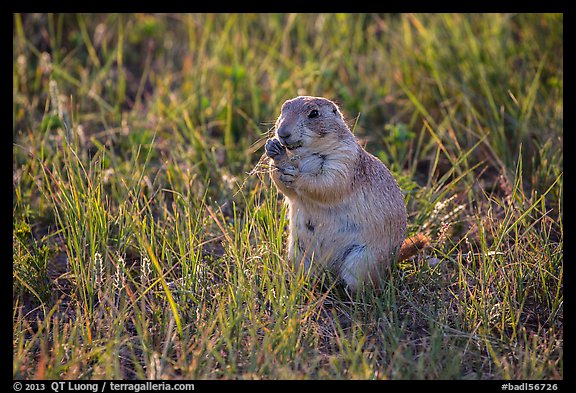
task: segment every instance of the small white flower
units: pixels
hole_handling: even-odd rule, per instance
[[[148,283],[151,272],[151,264],[149,258],[145,257],[144,256],[141,260],[141,264],[140,269],[141,267],[140,275],[141,283]]]
[[[95,284],[100,285],[103,283],[104,277],[103,259],[101,254],[99,252],[95,252],[93,260],[94,260],[95,283]]]
[[[121,290],[123,288],[123,284],[125,280],[124,272],[125,262],[123,257],[119,257],[116,266],[116,271],[113,277],[113,282],[114,286],[117,290]]]

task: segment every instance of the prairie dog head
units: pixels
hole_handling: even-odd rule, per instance
[[[321,149],[336,146],[344,140],[355,140],[344,120],[341,112],[336,104],[329,100],[321,97],[299,96],[285,102],[282,106],[280,115],[275,123],[276,135],[281,144],[289,150],[295,150],[301,152],[307,149]]]

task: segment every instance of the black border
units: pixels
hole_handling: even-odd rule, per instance
[[[573,13],[569,12],[570,0],[561,1],[553,0],[524,2],[498,1],[465,2],[413,1],[379,3],[375,2],[360,2],[332,4],[306,2],[293,0],[289,2],[247,2],[197,4],[197,2],[183,2],[173,3],[164,1],[151,3],[133,2],[119,2],[115,4],[116,12],[184,12],[328,12],[374,12],[374,8],[380,8],[388,12],[557,12],[564,14],[564,34],[569,36],[574,29]],[[422,389],[440,388],[444,390],[462,391],[463,389],[478,388],[488,392],[495,391],[502,391],[502,385],[507,382],[520,387],[522,383],[557,384],[559,392],[570,386],[576,386],[572,365],[573,349],[573,338],[569,335],[563,339],[569,349],[563,352],[567,355],[563,360],[563,372],[564,380],[554,381],[522,380],[509,381],[503,380],[476,380],[472,381],[454,380],[426,381],[404,380],[378,381],[318,380],[312,381],[286,380],[264,381],[194,381],[195,391],[204,392],[217,388],[261,390],[269,392],[271,388],[284,387],[295,389],[310,388],[314,389],[331,388],[341,388],[388,389],[397,390],[409,388]],[[78,9],[103,12],[101,4],[97,2],[42,3],[30,1],[11,4],[11,8],[21,8],[13,12],[25,10],[51,8],[61,12],[78,12]],[[565,60],[564,91],[570,92],[564,95],[564,107],[569,109],[564,119],[569,126],[564,138],[572,139],[572,122],[570,116],[573,107],[570,102],[576,93],[572,72],[576,71],[574,64],[568,55]],[[572,289],[571,282],[574,275],[574,264],[568,259],[564,280],[564,298],[569,300],[564,305],[564,330],[570,332],[573,325],[571,321],[572,309]],[[565,238],[570,238],[573,191],[574,186],[569,175],[567,185],[563,192],[569,204],[564,206],[564,221]],[[7,338],[12,336],[12,323],[2,323],[2,328],[6,330],[1,341],[5,349],[5,353],[13,353],[12,342]],[[13,13],[5,13],[6,23],[2,24],[4,29],[14,29],[14,18]],[[9,373],[10,368],[5,365],[2,369],[5,374],[6,385],[11,386],[14,392],[14,381]],[[6,283],[3,287],[4,292],[2,299],[11,305],[11,286]],[[51,381],[21,381],[23,385],[36,384],[45,384],[46,392],[51,391],[50,386]],[[8,247],[1,247],[8,257],[12,247],[10,237],[7,233],[4,237]],[[564,162],[564,167],[571,173],[571,158],[568,153]],[[3,92],[8,103],[12,89],[4,87]],[[135,381],[107,380],[111,382],[137,384],[143,381]],[[10,46],[7,32],[2,41],[3,45]],[[8,57],[12,53],[13,49],[7,49],[2,52]],[[84,381],[98,384],[100,392],[103,381]],[[2,278],[12,283],[12,278],[6,273]],[[12,217],[12,207],[6,207],[7,213]],[[6,229],[12,233],[12,219]],[[172,385],[183,381],[162,381]],[[12,164],[7,162],[2,168],[10,168]],[[569,40],[569,47],[576,47],[573,41]],[[7,85],[13,87],[12,77]],[[6,161],[13,155],[5,154]],[[570,256],[570,241],[567,249]],[[2,108],[10,108],[7,104]],[[12,313],[11,308],[6,311]]]

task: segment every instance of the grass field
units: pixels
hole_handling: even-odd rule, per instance
[[[13,37],[13,378],[27,379],[563,379],[563,16],[558,14],[161,14],[14,14]],[[352,298],[340,288],[292,271],[285,259],[286,213],[282,198],[265,174],[254,170],[263,152],[262,145],[284,100],[303,94],[324,96],[337,101],[360,142],[391,169],[406,195],[410,233],[425,232],[433,241],[426,254],[394,266],[383,289],[365,291]]]

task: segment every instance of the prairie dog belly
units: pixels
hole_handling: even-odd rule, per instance
[[[335,270],[339,270],[343,262],[350,253],[362,249],[366,251],[365,230],[361,221],[351,213],[350,202],[344,202],[338,207],[332,206],[328,207],[318,206],[311,207],[296,203],[290,203],[290,232],[293,238],[290,243],[293,243],[293,261],[298,264],[298,261],[302,262],[305,268],[309,268],[312,259],[315,264]]]

